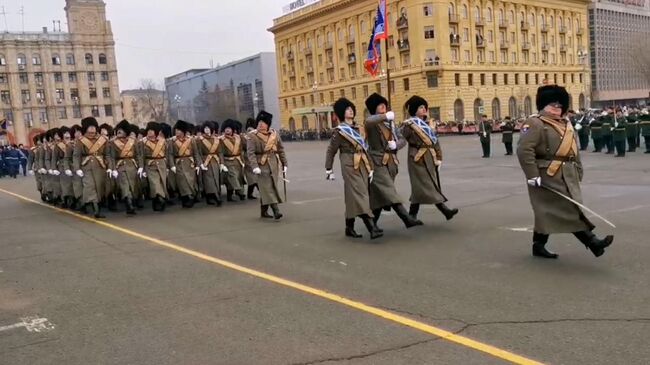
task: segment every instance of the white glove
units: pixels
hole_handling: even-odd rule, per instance
[[[53,170],[49,169],[48,171],[47,169],[47,174],[52,175],[53,175]]]
[[[286,174],[288,170],[288,168],[289,167],[285,166],[283,168],[283,173]]]
[[[119,175],[119,172],[117,170],[113,170],[111,176],[113,177],[111,178],[117,179]]]
[[[483,137],[486,138],[487,136],[487,132],[483,132]]]
[[[200,165],[201,170],[206,171],[208,170],[208,167],[203,164]]]
[[[437,166],[439,171],[440,170],[442,166],[442,161],[440,160],[436,160],[435,162],[436,168]]]
[[[390,140],[392,141],[388,141],[388,148],[392,151],[398,150],[397,149],[397,145],[396,141]]]
[[[222,172],[226,173],[230,171],[229,170],[225,165],[221,165],[220,168],[221,172]],[[207,168],[206,169],[207,171]]]
[[[392,111],[390,111],[385,114],[387,120],[390,121],[394,121],[395,117],[395,113]]]
[[[369,176],[369,183],[372,183],[374,175],[374,170],[372,171],[370,171]]]
[[[84,174],[82,170],[77,170],[76,172],[77,176],[81,177],[82,179],[84,176]]]
[[[201,169],[198,165],[196,168],[195,166],[195,172],[198,176],[200,173]]]
[[[69,170],[65,170],[65,175],[71,177],[74,175],[72,171],[68,169]]]
[[[47,170],[43,168],[40,168],[38,171],[38,173],[42,175],[47,174]]]
[[[335,176],[333,172],[333,170],[326,170],[326,180],[330,181],[334,181],[335,180]]]
[[[145,175],[144,170],[141,166],[139,169],[138,167],[137,173],[140,178],[146,177],[146,173]]]
[[[30,176],[33,176],[34,174],[34,170],[29,170],[29,172],[28,172]]]
[[[60,176],[60,171],[56,170],[52,170],[52,175],[55,176]]]
[[[175,174],[177,171],[177,170],[176,166],[172,166],[174,167],[171,167],[171,172]]]
[[[262,174],[261,173],[261,169],[258,167],[253,169],[253,174],[258,175]]]
[[[537,177],[527,180],[527,184],[530,186],[535,187],[540,187],[542,186],[541,181],[541,177]]]
[[[112,170],[111,169],[107,169],[106,172],[108,177],[111,178],[112,174]]]

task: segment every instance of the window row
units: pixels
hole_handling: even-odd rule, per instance
[[[38,86],[42,86],[44,82],[44,78],[43,73],[35,73],[32,75],[34,81]],[[30,81],[30,75],[27,73],[19,73],[19,82],[22,84],[28,84]],[[59,72],[56,72],[51,75],[53,75],[53,79],[55,83],[63,83],[63,73]],[[67,74],[69,82],[78,82],[78,77],[77,72],[70,72]],[[4,84],[9,83],[9,78],[7,73],[0,73],[0,84]],[[88,82],[92,82],[96,81],[96,72],[87,72],[86,74]],[[100,81],[109,81],[110,77],[109,73],[103,70],[100,74]]]
[[[46,109],[40,109],[37,111],[27,110],[23,111],[23,119],[27,127],[34,127],[35,118],[35,114],[38,118],[38,122],[45,124],[50,122],[47,111]],[[82,118],[82,111],[80,106],[77,105],[72,107],[72,113],[68,114],[68,108],[64,107],[60,107],[56,108],[56,118],[60,120],[68,119],[70,114],[74,119]],[[113,105],[91,105],[91,113],[93,117],[113,117]],[[9,117],[7,113],[12,113],[5,111],[5,116]],[[12,115],[10,119],[14,119]]]
[[[538,73],[532,74],[524,73],[522,78],[520,78],[521,74],[517,73],[512,74],[504,73],[501,77],[496,73],[488,74],[482,73],[478,74],[478,79],[474,78],[475,74],[469,73],[466,78],[459,73],[454,73],[454,82],[455,86],[473,86],[477,85],[484,86],[489,84],[493,86],[514,84],[515,85],[523,84],[528,85],[532,83],[534,85],[550,82],[563,85],[570,84],[575,84],[577,79],[579,83],[583,83],[583,74],[565,73],[560,74],[554,73],[551,80],[551,75],[547,73],[542,75]]]
[[[35,93],[35,101],[41,104],[46,104],[46,91],[42,89],[37,89]],[[57,89],[54,91],[56,103],[61,104],[66,100],[66,93],[64,89]],[[0,90],[0,102],[7,104],[11,104],[11,94],[9,90]],[[21,100],[24,105],[32,101],[32,95],[30,90],[21,90]],[[79,89],[73,88],[67,93],[71,101],[78,102],[79,98]],[[91,99],[98,99],[98,88],[90,88],[87,96]],[[101,88],[102,98],[111,98],[111,92],[110,88]]]
[[[23,54],[18,54],[16,62],[19,67],[23,67],[28,64],[27,57]],[[31,58],[31,65],[38,66],[42,65],[42,60],[40,54],[33,54]],[[54,53],[51,58],[51,65],[62,65],[62,60],[58,53]],[[74,54],[70,53],[66,55],[65,61],[67,65],[76,65]],[[94,64],[94,56],[90,53],[86,53],[84,58],[85,64],[90,65]],[[107,65],[107,59],[106,55],[102,53],[98,57],[98,63],[101,65]],[[0,66],[7,66],[7,60],[4,55],[0,54]]]

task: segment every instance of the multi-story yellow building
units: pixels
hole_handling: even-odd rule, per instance
[[[385,69],[388,64],[393,109],[404,118],[403,104],[411,96],[416,94],[428,99],[432,116],[443,121],[477,120],[482,112],[492,118],[519,117],[534,113],[536,88],[547,82],[567,86],[572,98],[572,108],[586,107],[589,99],[589,77],[587,0],[513,0],[509,1],[471,0],[412,0],[388,1],[389,39],[388,60],[379,78],[370,77],[363,66],[378,4],[378,0],[322,0],[318,3],[300,9],[276,19],[269,30],[274,33],[279,77],[281,119],[284,128],[316,129],[330,126],[331,106],[338,97],[345,96],[356,104],[360,115],[365,109],[364,99],[374,91],[387,95],[388,84]],[[386,49],[382,44],[382,54],[386,60]]]
[[[106,20],[105,3],[101,0],[66,0],[66,12],[69,32],[45,28],[40,32],[8,32],[0,34],[0,118],[9,121],[9,131],[14,143],[31,143],[31,135],[51,128],[78,123],[82,117],[94,116],[102,123],[113,124],[122,116],[113,37],[110,22]]]

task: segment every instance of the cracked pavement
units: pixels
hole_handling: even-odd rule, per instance
[[[480,144],[475,137],[444,137],[443,188],[452,206],[462,207],[458,218],[448,223],[432,207],[423,207],[421,217],[426,226],[405,231],[395,215],[384,215],[380,223],[387,235],[376,244],[343,238],[342,181],[325,182],[323,167],[326,143],[287,144],[290,166],[289,204],[282,206],[286,219],[279,223],[259,222],[257,202],[235,203],[219,209],[199,205],[189,212],[175,207],[162,216],[147,211],[132,219],[110,213],[108,222],[172,242],[197,251],[353,299],[547,364],[647,364],[650,360],[650,262],[648,214],[650,210],[650,156],[636,152],[623,159],[585,153],[584,203],[610,219],[620,228],[612,232],[598,222],[598,234],[615,233],[616,241],[603,258],[596,259],[569,235],[552,236],[549,246],[562,255],[557,262],[530,258],[530,233],[520,230],[533,224],[523,178],[514,158],[502,156],[502,146],[493,140],[493,159],[480,159]],[[356,310],[183,255],[0,193],[0,328],[27,316],[45,317],[57,327],[50,332],[0,331],[0,364],[374,364],[503,364],[497,358]],[[0,179],[0,188],[35,198],[33,181],[30,177],[20,180]],[[409,191],[406,163],[402,164],[397,187],[406,201]]]

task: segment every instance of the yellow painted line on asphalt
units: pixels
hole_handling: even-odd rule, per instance
[[[435,336],[443,339],[484,353],[515,364],[528,365],[541,365],[542,363],[525,357],[451,332],[422,322],[353,300],[319,289],[243,266],[221,259],[169,242],[143,234],[103,221],[98,220],[70,211],[48,205],[0,188],[0,192],[37,205],[43,206],[110,229],[190,256],[271,282],[338,303],[343,305]]]

